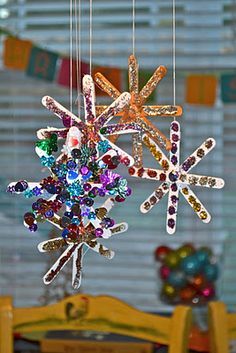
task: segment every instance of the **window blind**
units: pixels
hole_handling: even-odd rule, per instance
[[[22,216],[31,207],[31,200],[5,194],[4,190],[8,182],[19,179],[38,180],[47,175],[47,171],[42,170],[34,150],[37,129],[50,125],[60,126],[56,118],[44,109],[40,103],[42,95],[49,94],[65,106],[69,107],[68,91],[54,83],[50,84],[27,77],[23,73],[6,70],[2,67],[0,85],[0,117],[1,121],[0,140],[2,157],[0,218],[2,222],[0,242],[0,272],[1,294],[13,294],[17,305],[37,305],[44,290],[41,278],[46,270],[47,255],[38,253],[36,245],[47,236],[51,228],[44,223],[36,234],[32,235],[22,226]],[[109,246],[117,252],[115,258],[109,262],[89,252],[85,258],[82,291],[94,294],[107,294],[114,295],[142,309],[149,310],[170,310],[171,308],[160,302],[158,293],[160,285],[153,256],[154,247],[164,243],[171,246],[177,246],[187,241],[199,245],[211,245],[219,256],[222,256],[224,240],[228,233],[233,234],[235,220],[231,218],[235,189],[231,174],[226,176],[226,191],[200,189],[194,190],[213,216],[212,223],[203,225],[181,197],[177,231],[174,237],[168,236],[165,232],[166,198],[147,215],[142,215],[139,211],[139,205],[157,187],[156,183],[129,177],[124,168],[120,172],[126,175],[133,190],[133,195],[122,205],[117,205],[112,214],[117,221],[126,220],[129,224],[129,232],[109,241]],[[233,170],[231,149],[235,139],[232,132],[235,128],[232,108],[230,118],[219,98],[214,108],[194,107],[185,104],[185,77],[192,72],[216,72],[234,68],[235,40],[234,0],[197,0],[176,0],[177,46],[177,104],[184,106],[184,115],[181,119],[182,133],[182,161],[208,137],[214,137],[217,141],[217,146],[195,169],[196,173],[222,177],[226,170]],[[169,70],[167,77],[161,82],[156,91],[156,100],[161,104],[172,103],[172,1],[136,0],[136,53],[141,69],[154,69],[161,64],[166,65]],[[4,26],[23,37],[30,39],[42,47],[69,55],[69,1],[9,0],[1,5],[0,11],[7,10],[8,15],[3,20]],[[127,74],[127,61],[132,49],[132,1],[117,1],[93,0],[93,64],[120,67],[124,69],[124,79]],[[89,3],[81,0],[82,6],[81,26],[82,30],[82,58],[86,61],[89,56]],[[168,135],[170,119],[153,118],[153,123]],[[144,151],[145,166],[157,166],[148,150]],[[125,149],[130,150],[131,137],[121,138],[119,144]],[[227,294],[228,285],[223,285],[223,292]],[[231,264],[224,263],[229,268]]]

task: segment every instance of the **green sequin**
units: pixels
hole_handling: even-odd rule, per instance
[[[56,134],[52,134],[51,137],[41,141],[37,141],[35,146],[44,151],[45,151],[48,156],[49,156],[53,153],[51,152],[57,152],[58,148],[57,143],[57,136]]]

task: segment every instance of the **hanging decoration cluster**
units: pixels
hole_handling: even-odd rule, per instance
[[[149,121],[147,117],[179,117],[182,113],[182,107],[170,105],[156,106],[144,105],[149,96],[168,71],[164,66],[159,66],[144,87],[139,91],[138,78],[138,64],[133,54],[129,59],[129,82],[130,92],[121,93],[100,73],[95,74],[95,83],[115,101],[109,106],[96,106],[94,82],[90,75],[83,76],[84,120],[73,114],[49,96],[43,98],[42,103],[48,110],[61,119],[63,127],[59,129],[51,127],[39,130],[35,149],[42,165],[49,169],[50,175],[38,182],[29,182],[22,180],[9,184],[7,192],[22,194],[27,198],[36,197],[31,210],[24,215],[24,224],[32,232],[36,231],[40,222],[47,221],[61,230],[61,237],[44,241],[37,246],[42,253],[65,248],[65,250],[44,277],[44,284],[51,283],[68,261],[73,258],[72,284],[74,288],[80,287],[83,253],[84,246],[109,259],[115,254],[99,242],[99,238],[109,239],[111,236],[127,231],[127,223],[116,224],[109,214],[115,204],[124,201],[131,193],[127,180],[113,171],[121,163],[127,167],[131,176],[159,181],[160,185],[155,190],[140,206],[141,213],[148,213],[168,193],[166,229],[169,234],[173,234],[176,229],[177,214],[180,192],[203,223],[208,223],[212,217],[191,189],[190,185],[211,188],[222,188],[225,182],[219,178],[188,173],[215,147],[215,139],[209,138],[181,164],[179,155],[181,135],[179,123],[174,120],[170,127],[170,137],[168,138],[155,126]],[[115,144],[120,134],[132,134],[133,155],[131,156]],[[143,144],[147,147],[162,169],[143,168]],[[118,124],[107,124],[116,116],[121,116]],[[62,151],[56,156],[59,149],[58,142],[63,141]],[[101,198],[105,199],[99,207],[94,204]],[[169,151],[169,158],[164,154],[163,149]]]
[[[179,197],[181,193],[199,218],[206,223],[210,222],[211,216],[192,190],[191,185],[212,188],[222,188],[225,182],[219,178],[188,173],[216,146],[213,138],[209,138],[192,154],[180,164],[180,143],[181,139],[180,124],[175,120],[182,115],[182,108],[175,105],[175,84],[174,88],[174,105],[148,105],[147,100],[167,73],[166,67],[159,66],[141,90],[139,84],[139,66],[134,54],[135,34],[135,5],[133,1],[133,54],[129,57],[128,72],[129,92],[122,93],[103,75],[99,72],[95,74],[95,82],[99,88],[114,100],[112,104],[95,106],[95,86],[91,76],[92,62],[92,0],[90,0],[89,29],[90,75],[83,76],[82,85],[84,105],[84,118],[75,115],[49,96],[45,96],[42,101],[43,105],[61,120],[63,127],[59,128],[49,127],[39,130],[35,150],[43,166],[48,168],[50,175],[37,182],[19,181],[8,184],[7,192],[21,194],[27,198],[35,198],[30,211],[24,214],[24,225],[32,232],[37,231],[39,223],[47,221],[60,230],[60,236],[41,242],[38,246],[39,252],[49,252],[60,250],[60,256],[44,276],[44,283],[49,284],[53,281],[67,263],[72,259],[72,286],[76,289],[81,285],[82,262],[87,248],[111,260],[115,253],[101,243],[100,239],[104,240],[126,231],[128,227],[126,222],[118,223],[110,216],[110,212],[115,205],[124,201],[132,193],[126,179],[114,171],[121,163],[127,167],[130,175],[141,179],[145,178],[160,182],[152,194],[140,206],[141,213],[148,213],[168,193],[166,229],[169,234],[173,234],[176,230]],[[170,127],[170,136],[166,137],[151,121],[154,117],[161,118],[173,117]],[[117,140],[121,134],[132,134],[132,156],[117,146]],[[72,71],[73,5],[70,1],[70,86],[70,102],[72,107]],[[147,168],[143,166],[143,145],[146,146],[159,165],[160,169]],[[179,274],[171,273],[171,269],[168,278],[168,285],[179,279]],[[165,262],[170,257],[170,269],[172,268],[171,251],[165,256]],[[76,51],[80,62],[80,49],[76,41]],[[118,123],[112,123],[113,117],[120,117]],[[76,75],[81,76],[81,68],[77,68]],[[79,88],[80,77],[76,80]],[[173,40],[175,41],[175,30],[173,31]],[[175,46],[173,42],[173,52],[175,56]],[[188,279],[183,278],[184,286]],[[75,16],[77,19],[77,9],[75,8]],[[175,59],[172,65],[175,71]],[[169,157],[162,151],[168,151]],[[190,267],[186,263],[186,272]],[[197,271],[191,275],[198,275]],[[192,247],[191,254],[195,251]],[[187,261],[188,257],[182,261]]]
[[[195,305],[204,305],[210,300],[214,299],[215,295],[215,283],[219,275],[219,269],[211,249],[207,247],[196,248],[191,244],[185,243],[177,249],[172,249],[163,245],[156,248],[155,253],[155,260],[161,264],[158,271],[158,276],[162,282],[162,286],[160,292],[160,299],[169,304],[179,304],[179,303]]]

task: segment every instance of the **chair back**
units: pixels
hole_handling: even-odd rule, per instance
[[[114,333],[138,338],[168,345],[168,353],[186,353],[191,324],[191,309],[184,306],[177,306],[172,316],[168,317],[145,313],[113,297],[107,296],[94,296],[82,294],[78,294],[67,298],[55,304],[43,307],[13,308],[11,297],[0,297],[0,353],[13,353],[13,333],[23,334],[38,331],[63,330],[91,330]]]
[[[222,302],[218,301],[219,302],[213,302],[209,303],[209,329],[210,341],[211,353],[230,353],[229,346],[231,341],[236,339],[236,314],[232,313],[227,313],[226,305]]]

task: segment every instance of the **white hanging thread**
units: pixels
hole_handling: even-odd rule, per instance
[[[81,83],[82,79],[81,74],[82,76],[81,69],[81,45],[82,47],[81,38],[81,0],[79,0],[79,12],[78,16],[79,26],[78,30],[79,32],[79,58],[78,56],[79,64],[79,68],[78,81],[77,81],[79,86],[78,97],[79,102],[78,103],[78,114],[80,117],[81,113]]]
[[[93,6],[92,0],[90,0],[89,15],[89,66],[90,76],[92,73],[92,24],[93,26],[92,19],[92,4]]]
[[[132,43],[133,51],[133,55],[135,55],[135,38],[136,40],[135,35],[135,14],[136,16],[135,9],[135,0],[132,0]]]
[[[173,43],[173,104],[176,105],[176,11],[175,0],[173,0],[173,27],[172,25],[173,31],[172,35]]]
[[[70,0],[70,66],[69,64],[70,68],[70,110],[72,113],[73,103],[73,93],[72,89],[73,71],[73,57],[72,59],[73,53],[73,0]]]
[[[80,116],[80,108],[81,102],[80,98],[81,90],[80,86],[81,82],[81,0],[79,0],[79,10],[78,12],[78,7],[77,0],[74,0],[75,14],[75,38],[76,44],[75,42],[76,58],[76,71],[77,91],[77,100],[76,98],[78,111],[78,116]]]

